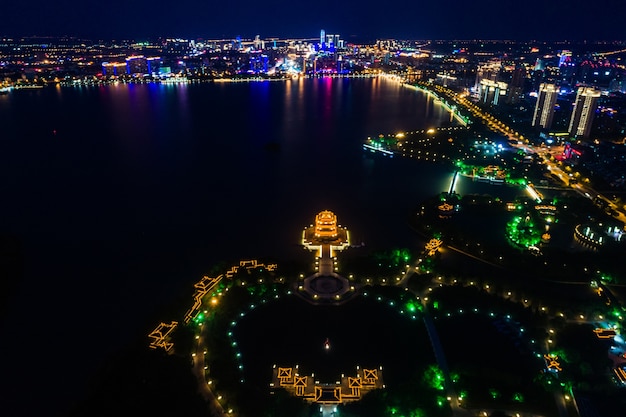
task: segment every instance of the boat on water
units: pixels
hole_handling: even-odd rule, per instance
[[[160,80],[161,83],[168,84],[172,84],[187,83],[190,81],[185,77],[167,77],[169,78],[164,78]]]
[[[41,89],[45,87],[41,85],[32,85],[28,84],[30,85],[16,85],[12,88],[18,90],[24,90]]]
[[[479,182],[483,182],[498,185],[504,184],[505,183],[505,179],[499,176],[494,177],[477,175],[473,175],[472,178],[473,180]]]

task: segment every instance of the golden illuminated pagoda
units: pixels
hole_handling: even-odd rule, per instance
[[[355,286],[350,284],[348,280],[337,273],[337,259],[336,252],[350,247],[348,230],[337,223],[337,216],[329,210],[323,210],[315,216],[315,223],[304,229],[302,235],[302,245],[307,249],[315,252],[315,273],[305,278],[298,288],[298,295],[306,295],[308,301],[313,302],[335,303],[342,301],[355,293]],[[330,343],[324,345],[330,347]]]
[[[315,237],[323,239],[328,238],[335,239],[337,236],[337,218],[335,214],[329,210],[325,210],[316,215],[315,232]]]
[[[332,211],[324,210],[317,214],[315,218],[315,223],[304,229],[303,234],[303,245],[310,250],[319,250],[322,246],[326,245],[330,246],[332,250],[342,250],[349,246],[349,235],[347,229],[338,224],[337,217]]]

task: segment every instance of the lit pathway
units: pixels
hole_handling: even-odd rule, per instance
[[[321,416],[324,417],[332,417],[336,416],[337,405],[323,405],[321,407],[320,405],[321,412]]]
[[[203,336],[202,338],[202,331],[198,341],[195,355],[193,357],[194,365],[193,369],[197,379],[199,391],[207,403],[209,408],[209,414],[213,417],[225,416],[226,414],[218,400],[210,389],[205,377],[204,345]]]
[[[332,255],[331,244],[322,244],[320,250],[320,256],[318,257],[319,265],[319,275],[324,276],[329,276],[334,273],[334,269]]]
[[[489,409],[473,410],[462,408],[451,377],[445,354],[438,335],[435,324],[430,314],[424,294],[418,294],[412,291],[419,299],[423,308],[422,313],[424,323],[426,327],[437,363],[444,376],[445,387],[450,406],[454,416],[459,417],[482,416],[484,412],[489,412],[494,411]],[[408,288],[409,278],[415,274],[419,274],[418,269],[421,263],[421,259],[412,267],[408,267],[401,281],[397,283],[398,286]],[[563,394],[559,392],[554,393],[555,400],[559,413],[559,417],[570,417],[566,407],[566,402]],[[484,260],[458,249],[449,246],[447,247],[478,260],[503,269],[503,267]],[[543,417],[532,413],[514,411],[506,411],[520,417]]]
[[[423,308],[422,312],[423,320],[429,336],[435,357],[436,361],[444,376],[446,395],[450,398],[449,403],[455,417],[466,417],[474,415],[470,411],[460,407],[459,398],[454,388],[445,356],[445,353],[441,344],[435,325],[428,309],[427,303],[422,295],[412,291],[419,299]],[[406,288],[409,280],[412,275],[416,273],[417,269],[421,262],[421,258],[413,268],[408,268],[407,272],[401,281],[396,285]]]
[[[464,251],[456,247],[448,245],[444,246],[449,249],[457,252],[473,259],[478,261],[489,265],[500,269],[507,269],[500,265],[496,264],[474,255],[470,253]]]
[[[438,365],[444,375],[445,385],[447,395],[450,399],[449,403],[455,417],[460,417],[471,416],[473,414],[469,411],[460,407],[460,403],[451,378],[445,355],[436,328],[423,297],[420,297],[423,308],[423,318]]]

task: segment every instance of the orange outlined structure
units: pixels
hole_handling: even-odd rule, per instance
[[[150,348],[155,349],[160,347],[168,351],[173,347],[173,343],[170,340],[170,335],[179,322],[173,321],[169,324],[163,323],[163,322],[158,325],[156,329],[151,332],[148,336],[153,339],[149,346]]]
[[[350,388],[351,392],[351,396],[360,398],[360,392],[362,387],[361,378],[348,377],[348,387]]]
[[[548,370],[556,371],[557,372],[562,371],[562,367],[561,369],[560,364],[557,360],[558,356],[551,354],[544,354],[544,358]]]
[[[198,282],[194,286],[196,289],[193,296],[194,303],[185,314],[184,319],[185,324],[189,323],[191,320],[197,316],[202,305],[203,298],[213,290],[220,282],[225,277],[231,279],[241,268],[248,270],[260,268],[265,268],[269,271],[275,271],[277,267],[277,264],[267,264],[260,263],[256,260],[241,260],[238,265],[233,266],[225,273],[213,278],[205,276]]]
[[[363,369],[363,377],[366,385],[371,385],[375,384],[378,379],[378,370],[376,369],[369,370],[367,369]]]
[[[294,382],[293,386],[295,390],[295,395],[298,396],[304,396],[306,391],[307,385],[307,381],[308,377],[306,376],[296,376],[294,380]]]
[[[599,339],[605,339],[614,338],[617,334],[616,330],[612,329],[597,328],[593,330],[596,335]]]
[[[193,297],[193,303],[184,316],[183,320],[186,325],[199,314],[203,301],[204,297],[212,292],[224,277],[231,278],[242,268],[248,270],[260,268],[265,268],[271,272],[276,270],[277,264],[267,264],[260,263],[256,260],[241,260],[239,264],[232,267],[225,273],[214,278],[207,276],[203,276],[201,280],[194,284],[195,291]],[[159,347],[164,348],[167,352],[174,346],[170,339],[170,334],[179,322],[173,321],[170,324],[162,323],[147,336],[153,340],[148,347],[155,349]]]
[[[435,254],[441,246],[443,242],[439,239],[435,238],[433,238],[429,240],[425,246],[425,250],[426,250],[429,256],[434,256]]]
[[[318,381],[314,381],[313,375],[309,376],[299,376],[297,367],[290,368],[274,366],[273,373],[273,382],[269,385],[272,387],[281,387],[287,390],[290,394],[310,402],[324,404],[336,404],[360,400],[364,394],[374,389],[379,389],[385,387],[382,380],[382,366],[378,369],[361,369],[357,368],[356,376],[346,376],[342,375],[341,381],[337,381],[335,384],[321,383]]]
[[[293,385],[293,381],[292,368],[278,368],[277,375],[277,379],[279,380],[279,384],[280,386],[284,386]]]

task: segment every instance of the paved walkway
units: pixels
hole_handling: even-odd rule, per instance
[[[468,417],[472,415],[471,411],[461,408],[458,395],[455,390],[453,382],[451,378],[444,351],[439,338],[436,328],[423,297],[420,297],[423,308],[423,318],[438,365],[444,375],[445,385],[447,395],[450,399],[449,403],[455,417]]]
[[[331,249],[330,244],[323,244],[320,251],[321,255],[318,259],[319,263],[319,271],[320,275],[325,276],[332,275],[334,272],[334,261],[331,256]]]
[[[197,344],[195,355],[193,358],[194,363],[193,370],[198,382],[198,390],[208,404],[209,412],[212,417],[219,417],[227,415],[221,405],[211,390],[205,377],[204,344],[203,337],[201,334]]]

